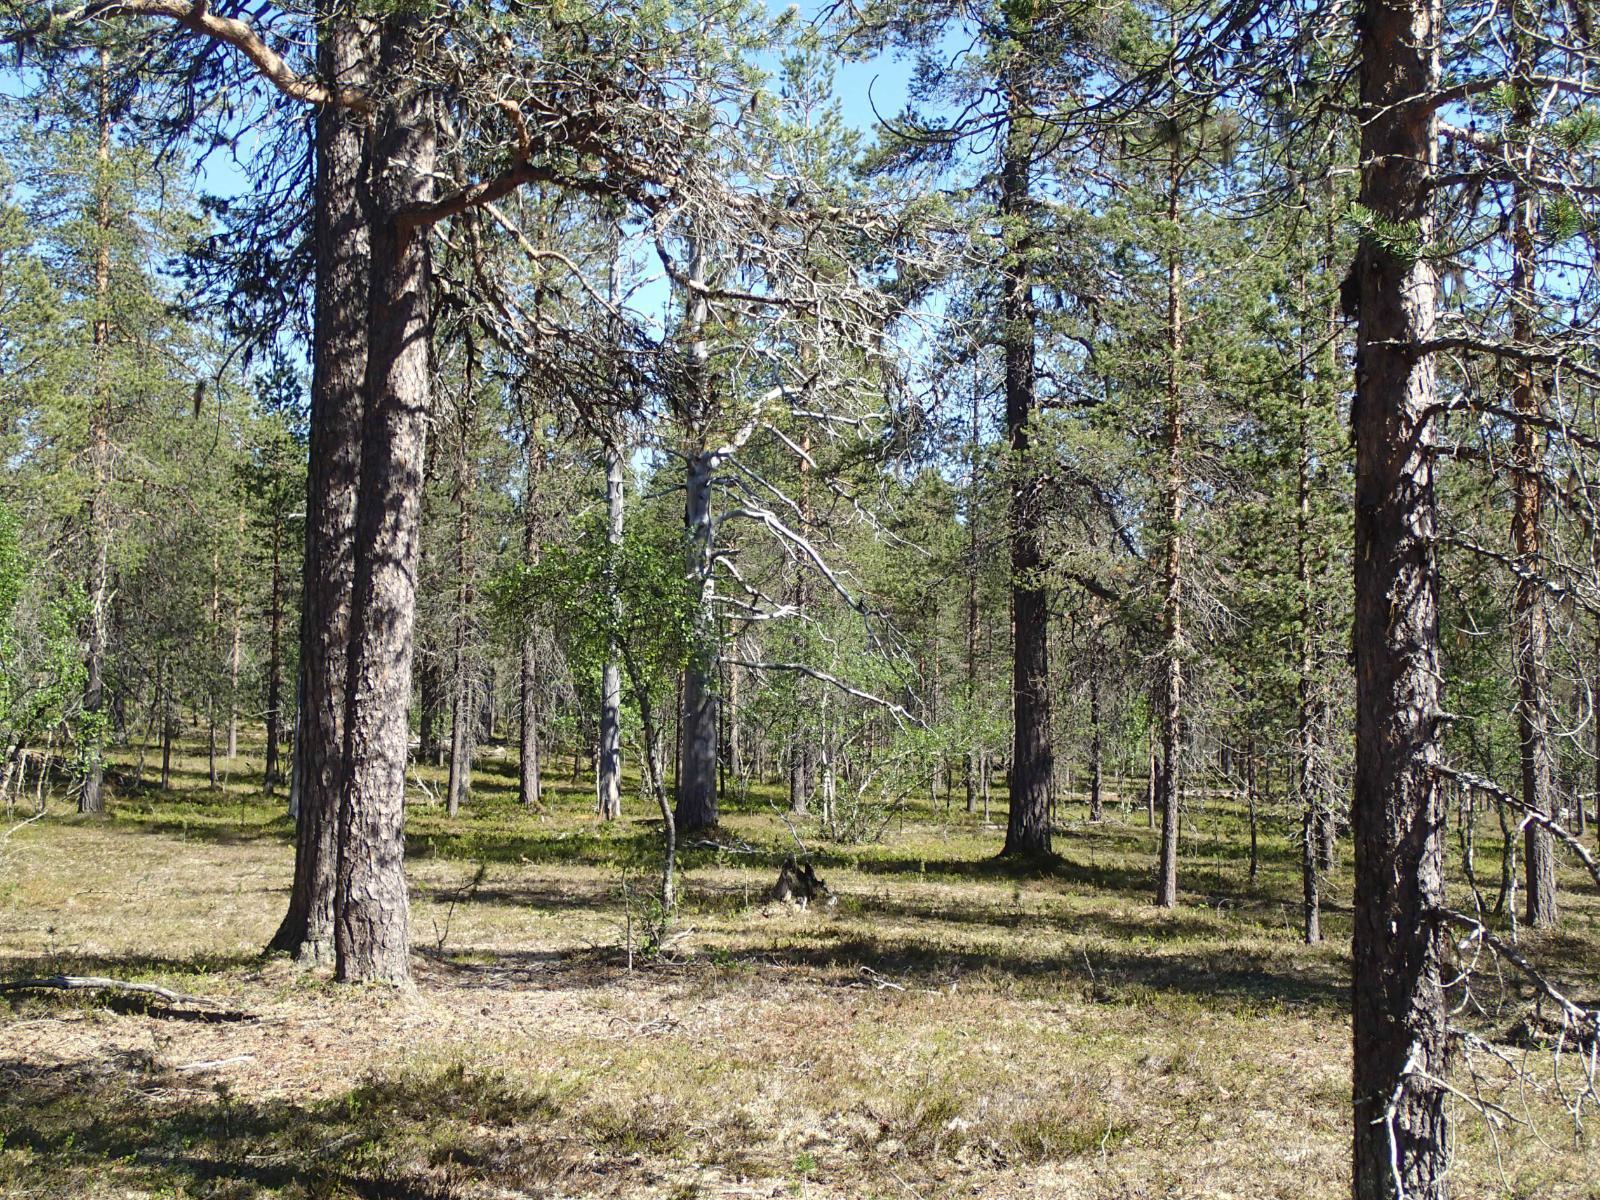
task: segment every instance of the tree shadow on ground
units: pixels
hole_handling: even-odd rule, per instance
[[[859,986],[863,978],[892,980],[902,986],[937,992],[968,976],[1002,986],[1033,981],[1072,985],[1084,996],[1106,1003],[1148,1003],[1153,996],[1176,996],[1214,1010],[1304,1008],[1342,1015],[1348,1010],[1348,984],[1340,962],[1329,956],[1290,958],[1269,948],[1256,951],[1219,944],[1183,952],[1152,948],[1149,953],[1084,946],[1081,941],[1038,952],[1002,947],[954,947],[918,937],[881,938],[831,926],[820,918],[787,931],[798,936],[756,949],[731,949],[684,961],[639,961],[631,967],[621,946],[562,950],[497,951],[461,947],[442,954],[424,953],[436,981],[452,986],[495,990],[524,987],[555,991],[655,985],[666,978],[679,983],[732,970],[779,968],[784,974],[772,981],[782,988]],[[1119,932],[1096,926],[1085,935],[1117,938]]]
[[[1138,1002],[1155,993],[1185,996],[1209,1008],[1223,1009],[1292,1007],[1343,1013],[1349,1009],[1348,985],[1340,969],[1330,961],[1319,960],[1300,966],[1271,951],[1250,952],[1228,947],[1173,954],[1067,950],[1058,954],[1031,954],[1003,949],[959,950],[902,940],[891,944],[870,936],[846,935],[822,945],[779,947],[747,956],[753,961],[821,970],[851,981],[866,969],[899,982],[937,989],[968,975],[1015,980],[1043,979],[1072,980],[1092,999],[1114,1003]]]
[[[505,1186],[538,1194],[588,1168],[545,1129],[559,1105],[547,1089],[493,1072],[474,1072],[460,1065],[366,1080],[336,1099],[304,1105],[277,1099],[245,1100],[232,1095],[221,1077],[177,1073],[147,1052],[138,1051],[43,1066],[17,1058],[0,1058],[0,1126],[7,1130],[0,1160],[0,1193],[63,1195],[81,1193],[86,1181],[131,1193],[364,1197],[368,1200],[442,1200],[459,1194],[463,1180],[491,1175]]]

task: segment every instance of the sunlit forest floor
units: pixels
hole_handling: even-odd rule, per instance
[[[416,995],[343,988],[260,951],[283,913],[292,866],[291,823],[234,761],[229,785],[208,791],[203,759],[189,746],[172,792],[121,787],[105,820],[55,814],[16,832],[0,851],[0,979],[68,972],[154,982],[249,1013],[247,1021],[105,993],[30,992],[0,998],[0,1195],[46,1197],[363,1197],[395,1200],[485,1197],[1336,1197],[1348,1194],[1348,862],[1332,878],[1323,946],[1299,943],[1297,830],[1280,814],[1263,825],[1261,876],[1250,885],[1242,810],[1215,797],[1195,802],[1182,845],[1183,906],[1165,914],[1149,904],[1155,838],[1142,809],[1113,802],[1099,827],[1077,801],[1061,809],[1055,864],[997,865],[1004,797],[996,797],[996,824],[930,803],[893,821],[877,844],[829,845],[799,822],[838,905],[801,911],[765,902],[793,836],[773,808],[779,791],[755,789],[726,816],[722,847],[687,850],[677,938],[664,956],[631,956],[654,887],[659,831],[636,796],[613,827],[593,820],[590,784],[550,775],[544,816],[515,805],[515,762],[490,748],[469,806],[453,822],[420,790],[408,816]],[[1480,1052],[1455,1085],[1496,1093],[1510,1114],[1496,1130],[1459,1102],[1459,1196],[1600,1197],[1600,1153],[1561,1110],[1548,1057],[1514,1033],[1526,1001],[1485,981],[1477,1024],[1544,1083],[1506,1091],[1495,1059]],[[1586,999],[1600,994],[1600,907],[1575,875],[1563,879],[1566,924],[1554,938],[1523,939]],[[1496,879],[1497,862],[1480,847],[1479,874]]]

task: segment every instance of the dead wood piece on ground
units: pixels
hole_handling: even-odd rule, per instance
[[[827,884],[818,877],[813,866],[809,863],[799,864],[794,856],[790,855],[785,860],[780,870],[778,879],[770,893],[770,899],[774,902],[793,904],[804,909],[814,901],[829,907],[836,903],[836,899]]]
[[[172,1068],[173,1072],[180,1073],[209,1072],[223,1067],[246,1062],[254,1061],[254,1055],[242,1054],[224,1058],[201,1061],[178,1065]]]
[[[81,977],[60,975],[47,977],[31,978],[0,983],[0,994],[26,990],[100,990],[152,996],[169,1004],[198,1006],[206,1010],[207,1015],[219,1020],[243,1020],[252,1019],[253,1014],[225,1008],[212,999],[180,993],[158,985],[118,980],[105,977]]]

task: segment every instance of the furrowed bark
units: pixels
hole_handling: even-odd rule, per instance
[[[1448,1136],[1443,1079],[1447,1060],[1446,1013],[1441,985],[1443,939],[1436,915],[1443,901],[1443,804],[1437,776],[1441,729],[1434,460],[1428,413],[1436,400],[1434,359],[1414,348],[1434,337],[1437,300],[1436,270],[1424,251],[1432,234],[1429,185],[1436,163],[1436,118],[1428,98],[1439,83],[1438,41],[1442,17],[1437,0],[1366,0],[1361,14],[1361,203],[1383,226],[1364,238],[1359,258],[1358,377],[1352,421],[1356,452],[1355,651],[1357,674],[1356,762],[1352,807],[1355,851],[1353,1009],[1353,1195],[1358,1200],[1443,1200],[1447,1195]]]
[[[333,961],[337,815],[343,770],[350,593],[354,576],[354,544],[368,332],[370,239],[357,193],[365,152],[363,128],[351,113],[327,107],[317,114],[315,129],[315,283],[311,438],[308,477],[302,625],[301,779],[294,874],[289,909],[268,947],[312,965]],[[375,46],[374,30],[364,22],[327,22],[321,28],[318,60],[327,76],[354,88],[365,85]]]
[[[712,499],[715,451],[704,447],[690,457],[687,467],[685,521],[687,569],[697,588],[693,643],[685,669],[679,741],[680,766],[677,781],[676,827],[679,832],[690,833],[716,825],[719,816],[717,786],[719,702],[717,679],[720,655],[713,607],[715,592]],[[691,348],[692,421],[696,437],[703,438],[708,399],[706,374],[708,351],[703,332],[709,311],[702,289],[706,277],[705,250],[697,237],[692,244],[690,274],[694,291],[687,318],[694,337]]]
[[[420,507],[430,395],[429,232],[405,228],[393,214],[431,201],[436,153],[431,96],[414,92],[397,97],[378,120],[367,198],[372,233],[371,302],[363,432],[345,730],[346,770],[339,810],[339,854],[335,923],[336,975],[340,980],[409,984],[409,915],[404,867],[404,804]],[[403,77],[414,54],[414,29],[399,17],[383,31],[381,58],[386,77]]]
[[[1007,246],[1002,298],[1005,413],[1012,473],[1010,542],[1013,632],[1013,750],[1010,774],[1010,800],[1003,856],[1051,853],[1050,801],[1054,766],[1050,729],[1048,621],[1047,593],[1038,577],[1042,566],[1040,494],[1035,464],[1030,461],[1030,426],[1036,401],[1035,306],[1031,267],[1027,260],[1027,235],[1018,228],[1031,219],[1031,139],[1023,121],[1032,98],[1024,67],[1016,66],[1007,78],[1007,127],[1000,174],[1000,211],[1014,245]]]

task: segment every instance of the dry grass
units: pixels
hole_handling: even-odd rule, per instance
[[[1000,835],[961,813],[911,813],[877,846],[818,846],[818,869],[842,898],[833,912],[773,911],[761,902],[790,836],[760,794],[726,828],[757,851],[692,849],[686,856],[685,902],[672,960],[629,962],[622,948],[631,899],[649,887],[658,834],[647,820],[597,826],[584,787],[552,779],[552,813],[534,817],[513,805],[511,764],[490,758],[470,807],[453,824],[419,796],[410,831],[418,992],[408,998],[340,987],[258,954],[284,908],[292,857],[287,820],[243,783],[206,792],[201,760],[185,758],[178,790],[117,795],[108,820],[53,817],[15,835],[0,862],[0,978],[62,970],[155,981],[257,1013],[249,1023],[201,1022],[139,1002],[52,993],[0,1000],[0,1193],[8,1196],[643,1197],[1333,1197],[1348,1193],[1347,916],[1334,904],[1323,947],[1297,943],[1297,873],[1285,826],[1267,829],[1261,880],[1246,887],[1239,814],[1221,803],[1198,810],[1185,844],[1183,908],[1163,915],[1147,903],[1154,840],[1137,812],[1091,828],[1067,805],[1058,861],[1014,874],[991,861]],[[1481,1121],[1463,1109],[1457,1168],[1461,1196],[1595,1197],[1600,1154],[1547,1097],[1518,1091],[1511,1107],[1530,1122],[1490,1140]],[[1572,879],[1565,930],[1545,946],[1583,996],[1595,994],[1600,908]],[[1504,1034],[1524,1011],[1522,998],[1506,993],[1483,1027]]]

